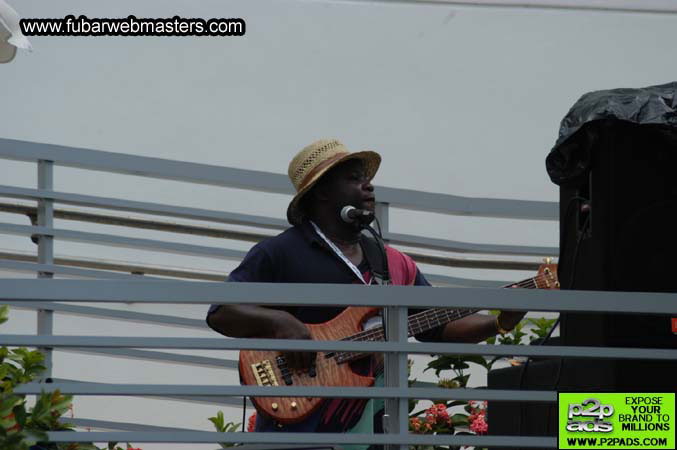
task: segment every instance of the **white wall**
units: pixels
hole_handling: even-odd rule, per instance
[[[61,17],[71,14],[93,17],[243,17],[247,24],[247,36],[224,38],[30,38],[35,52],[19,54],[13,63],[0,66],[0,137],[284,173],[291,156],[301,147],[320,137],[338,137],[353,149],[377,149],[385,160],[375,182],[380,185],[470,196],[557,201],[557,190],[545,174],[544,158],[556,139],[559,121],[579,96],[590,90],[651,85],[673,80],[677,69],[674,48],[675,15],[433,5],[423,4],[280,0],[240,1],[123,0],[112,2],[10,0],[23,17]],[[116,176],[58,168],[55,173],[56,190],[283,217],[289,197]],[[457,218],[394,210],[391,230],[464,241],[557,246],[557,223]],[[220,371],[56,353],[55,376],[113,382],[233,383],[234,375]],[[85,397],[76,399],[76,416],[210,430],[207,418],[217,407],[116,398],[103,403]],[[187,258],[57,242],[57,255],[95,257],[227,271],[234,263],[202,258]],[[59,317],[54,332],[68,334],[177,335],[174,329]],[[1,184],[35,187],[35,165],[2,161]],[[4,333],[34,332],[32,314],[14,310],[11,321],[1,328]],[[27,238],[0,235],[0,249],[35,251]],[[447,273],[459,276],[521,278],[526,273],[484,273],[458,269]],[[202,317],[204,309],[175,310],[174,314]],[[27,224],[27,219],[0,213],[1,221]],[[57,226],[92,230],[93,226],[57,221]],[[215,240],[180,237],[181,241],[225,245]],[[158,236],[140,230],[125,235]],[[184,332],[180,335],[213,336],[208,333]],[[239,420],[237,411],[230,411],[231,420]]]

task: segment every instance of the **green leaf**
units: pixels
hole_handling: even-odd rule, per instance
[[[0,325],[8,320],[9,310],[9,306],[7,305],[4,305],[0,306]]]
[[[23,403],[15,406],[12,410],[13,413],[16,421],[19,425],[21,428],[25,427],[28,416],[26,410],[25,411],[25,406]]]
[[[547,319],[542,317],[540,318],[530,318],[526,319],[528,323],[532,324],[535,327],[530,330],[537,336],[530,337],[530,341],[537,339],[541,339],[546,337],[550,331],[557,319]]]
[[[459,414],[455,414],[450,418],[452,419],[452,423],[457,426],[467,426],[469,423],[468,415],[457,413]]]
[[[77,443],[75,447],[73,447],[73,450],[101,450],[100,448],[90,443]]]
[[[439,373],[445,370],[461,371],[469,367],[462,356],[454,355],[443,355],[429,362],[425,370],[434,369],[436,376],[439,376]]]
[[[237,430],[241,427],[241,423],[229,422],[228,422],[224,428],[224,431],[227,432],[237,432]]]
[[[213,423],[216,430],[216,431],[220,432],[224,432],[225,431],[224,426],[224,421],[225,421],[223,412],[222,411],[218,411],[216,416],[215,417],[211,417],[207,420],[209,420]]]

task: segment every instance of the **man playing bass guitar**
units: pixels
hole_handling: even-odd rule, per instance
[[[366,237],[361,234],[360,227],[341,218],[341,211],[346,205],[373,212],[375,207],[374,189],[371,182],[380,164],[381,156],[373,151],[349,152],[338,140],[320,140],[306,147],[293,158],[289,165],[288,174],[297,192],[287,209],[287,217],[292,227],[277,236],[264,240],[253,247],[241,263],[228,277],[231,282],[320,283],[372,283],[373,275],[365,254]],[[283,339],[313,339],[309,326],[330,321],[345,311],[344,307],[307,306],[297,307],[268,307],[243,305],[213,305],[208,312],[207,322],[211,328],[226,336]],[[257,414],[255,431],[328,432],[343,432],[357,428],[361,432],[379,432],[378,407],[362,399],[329,399],[298,423],[284,423],[261,413]],[[479,342],[491,336],[511,329],[524,317],[525,312],[503,311],[498,316],[471,314],[415,335],[417,339],[427,341],[464,342]],[[410,257],[386,245],[388,263],[392,285],[431,286]],[[283,355],[283,374],[292,374],[298,371],[316,377],[316,354],[309,352],[288,352]],[[376,358],[364,358],[351,364],[351,370],[366,376],[377,376]],[[422,311],[410,309],[410,315]]]

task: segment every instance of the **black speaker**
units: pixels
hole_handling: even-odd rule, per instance
[[[584,130],[586,142],[589,171],[583,182],[573,186],[562,186],[560,190],[560,253],[558,273],[562,289],[650,292],[677,292],[677,281],[672,262],[677,254],[677,236],[674,215],[677,210],[677,130],[658,126],[638,125],[616,120],[598,121]],[[658,315],[565,313],[561,315],[562,345],[661,348],[677,348],[677,337],[672,333],[670,317]],[[565,371],[584,370],[590,373],[587,382],[577,388],[590,388],[608,390],[674,390],[677,374],[677,365],[673,362],[606,361],[593,371],[586,360],[570,360]]]
[[[658,126],[636,125],[616,120],[601,120],[586,125],[580,132],[574,145],[577,160],[588,169],[584,176],[560,187],[560,253],[558,275],[562,289],[650,292],[677,292],[677,277],[673,272],[672,260],[677,256],[677,226],[673,217],[677,208],[677,129]],[[507,389],[606,392],[633,392],[638,391],[673,392],[677,376],[677,364],[673,361],[653,361],[546,358],[531,360],[526,367],[512,367],[490,371],[487,386],[492,389]],[[677,348],[677,336],[672,334],[670,317],[657,315],[562,313],[559,336],[545,344],[576,346]],[[488,410],[491,435],[556,436],[557,407],[555,403],[492,402]]]
[[[543,403],[510,401],[500,402],[491,401],[487,410],[490,435],[550,436],[556,436],[558,413],[556,403]],[[526,390],[552,390],[561,372],[560,360],[553,358],[532,359],[528,365],[514,366],[493,370],[488,373],[488,388],[493,389]],[[553,338],[547,344],[560,345],[559,338]]]

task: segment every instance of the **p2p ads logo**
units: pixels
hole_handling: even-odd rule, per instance
[[[559,449],[675,449],[675,393],[559,393],[559,410],[558,445]]]

